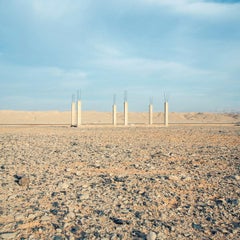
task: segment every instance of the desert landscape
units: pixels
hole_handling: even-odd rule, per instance
[[[51,239],[56,240],[73,239],[136,239],[158,240],[165,239],[240,239],[240,141],[239,114],[189,113],[169,113],[169,127],[163,127],[163,113],[154,113],[154,125],[148,126],[148,113],[129,113],[129,126],[123,127],[123,113],[118,113],[119,128],[111,126],[111,113],[83,112],[83,126],[76,128],[70,128],[70,112],[32,112],[0,111],[0,239]]]
[[[178,0],[174,1],[160,0],[110,1],[66,0],[38,0],[0,1],[0,240],[204,240],[240,240],[240,33],[240,0]]]

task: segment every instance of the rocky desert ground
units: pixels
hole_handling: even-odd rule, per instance
[[[67,126],[0,126],[0,239],[51,239],[55,240],[68,239],[136,239],[145,239],[150,240],[159,239],[239,239],[240,231],[240,126],[234,125],[181,125],[145,127],[140,126],[122,127],[98,126],[71,128]]]

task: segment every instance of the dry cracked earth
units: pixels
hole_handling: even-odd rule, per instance
[[[70,239],[145,239],[150,240],[159,239],[239,239],[240,232],[240,128],[236,126],[173,126],[167,128],[161,127],[119,127],[115,128],[107,127],[77,128],[45,126],[46,127],[0,127],[0,239],[51,239],[55,240]]]

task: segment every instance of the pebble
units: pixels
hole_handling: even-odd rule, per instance
[[[41,217],[41,221],[50,221],[51,219],[51,217],[47,215],[45,215]]]
[[[56,236],[53,237],[53,240],[61,240],[65,239],[61,236],[56,235]]]
[[[142,239],[146,239],[146,234],[138,230],[134,229],[132,231],[132,236],[135,237]]]
[[[85,200],[89,199],[89,194],[88,193],[85,193],[81,194],[80,198],[81,200]]]
[[[79,227],[77,226],[72,226],[70,230],[72,232],[70,233],[77,234],[78,230],[79,232]]]
[[[238,181],[240,181],[240,175],[235,175],[235,179]]]
[[[66,189],[69,188],[69,184],[65,182],[61,183],[59,183],[58,187],[62,189]]]
[[[74,219],[75,217],[75,216],[74,212],[69,212],[67,216],[69,217],[67,218]]]
[[[175,181],[179,181],[181,179],[177,176],[175,175],[171,175],[170,174],[169,179]]]
[[[189,176],[188,176],[183,179],[183,180],[187,182],[193,181],[191,180],[193,179]]]
[[[15,221],[19,221],[25,219],[25,216],[22,214],[16,214],[14,218],[15,218]]]
[[[156,238],[157,236],[155,232],[150,231],[147,235],[147,240],[156,240]]]
[[[62,229],[58,228],[56,230],[57,233],[62,233]]]
[[[198,224],[192,223],[192,228],[194,228],[196,230],[202,231],[203,229],[202,225],[200,224]]]
[[[16,239],[18,232],[8,232],[4,233],[0,233],[0,237],[3,239]]]
[[[20,178],[18,182],[19,185],[22,186],[27,186],[28,187],[30,183],[30,179],[31,178],[27,177],[24,176]]]
[[[124,224],[124,221],[121,219],[113,217],[109,218],[116,224],[120,225]]]

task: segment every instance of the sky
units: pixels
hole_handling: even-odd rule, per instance
[[[240,112],[240,1],[208,0],[103,0],[99,1],[93,0],[0,0],[0,110],[18,110],[41,111],[50,110],[69,111],[73,95],[80,89],[83,110],[110,111],[113,103],[113,95],[116,95],[117,110],[122,111],[125,91],[126,91],[130,111],[147,111],[151,97],[155,111],[163,111],[164,97],[169,101],[169,112]]]

